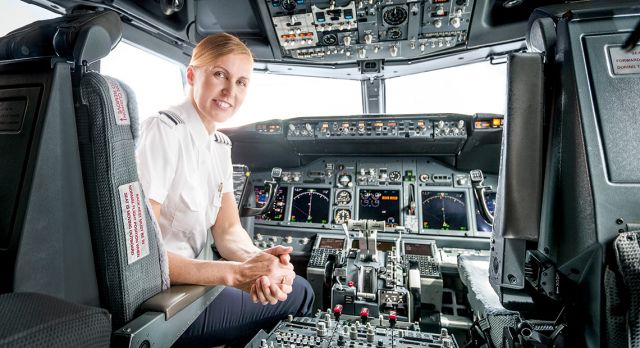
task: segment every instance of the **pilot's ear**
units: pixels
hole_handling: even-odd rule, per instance
[[[195,69],[192,65],[188,65],[190,66],[187,66],[186,75],[187,83],[191,86],[195,85],[194,84],[195,74]]]

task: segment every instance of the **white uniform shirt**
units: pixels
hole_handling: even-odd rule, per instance
[[[168,114],[160,114],[144,121],[141,126],[141,135],[136,151],[139,176],[146,196],[162,205],[159,223],[166,248],[170,251],[191,258],[196,258],[204,248],[210,228],[214,225],[221,205],[223,192],[233,192],[231,153],[231,144],[227,136],[217,131],[209,135],[190,100],[187,100],[181,104],[168,109]]]

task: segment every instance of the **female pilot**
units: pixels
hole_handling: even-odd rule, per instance
[[[313,293],[307,281],[295,275],[288,257],[293,248],[280,246],[262,251],[254,246],[246,231],[241,226],[232,187],[231,143],[225,135],[217,130],[217,125],[231,118],[243,102],[249,85],[253,64],[252,52],[237,38],[228,34],[216,34],[203,39],[194,49],[186,74],[188,88],[186,101],[142,122],[140,140],[136,151],[140,180],[158,221],[168,255],[170,280],[172,284],[227,285],[223,291],[176,343],[190,346],[224,344],[243,344],[262,328],[267,329],[289,314],[308,315],[313,301]],[[199,260],[195,258],[204,250],[208,230],[212,234],[219,252],[227,260],[221,261]]]

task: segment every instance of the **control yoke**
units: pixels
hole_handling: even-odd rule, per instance
[[[274,167],[271,172],[271,178],[273,179],[264,182],[265,188],[265,196],[268,197],[263,207],[258,208],[248,207],[244,206],[240,212],[240,216],[243,217],[255,216],[264,214],[270,211],[275,201],[276,196],[282,176],[282,168]]]
[[[484,176],[481,170],[476,169],[470,171],[470,176],[475,198],[478,203],[479,211],[481,215],[486,221],[489,225],[493,225],[494,217],[491,213],[488,208],[485,193],[486,188],[490,190],[493,189],[489,186],[484,186]]]

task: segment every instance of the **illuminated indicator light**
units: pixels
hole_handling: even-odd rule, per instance
[[[419,126],[424,126],[424,121],[418,121],[417,124]]]
[[[488,128],[492,125],[487,121],[476,121],[475,124],[475,128],[480,129]]]
[[[322,128],[327,128],[330,126],[326,123],[323,123],[321,127]]]
[[[383,122],[374,122],[373,125],[375,127],[381,127],[383,126]]]
[[[495,117],[492,121],[492,123],[494,127],[498,127],[502,126],[502,119],[496,118]]]
[[[348,287],[354,287],[354,282],[352,281],[348,281],[347,284]]]
[[[388,124],[388,126],[392,127],[397,125],[398,124],[394,121],[390,121]]]

